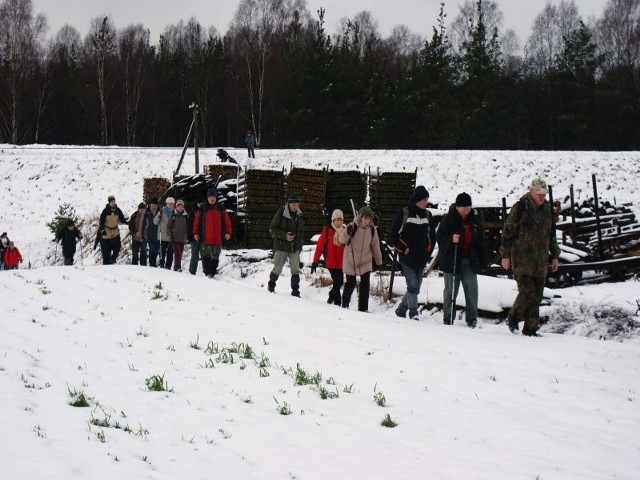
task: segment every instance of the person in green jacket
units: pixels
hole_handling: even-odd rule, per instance
[[[291,295],[300,297],[300,254],[303,244],[303,232],[304,224],[302,212],[300,208],[300,197],[293,192],[289,197],[286,204],[277,210],[270,225],[270,233],[274,241],[274,251],[273,255],[274,265],[268,283],[268,291],[274,292],[277,281],[283,269],[285,263],[288,259],[291,272]]]
[[[550,271],[558,271],[560,251],[557,241],[551,207],[546,198],[548,191],[547,183],[542,178],[535,178],[529,188],[529,192],[513,205],[507,218],[502,232],[501,245],[502,267],[507,271],[512,270],[518,286],[518,294],[509,313],[508,326],[512,333],[518,333],[519,329],[518,322],[524,321],[523,334],[529,336],[538,336],[539,308],[542,298],[550,260]]]

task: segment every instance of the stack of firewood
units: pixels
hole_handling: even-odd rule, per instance
[[[303,243],[310,243],[310,239],[314,234],[319,233],[324,225],[328,223],[325,213],[325,195],[327,184],[327,169],[318,170],[302,168],[292,168],[286,180],[287,188],[287,196],[293,193],[297,194],[301,199],[301,209],[303,213],[305,229]]]
[[[376,223],[381,238],[386,238],[389,232],[393,218],[397,210],[408,205],[416,185],[416,172],[388,172],[382,173],[378,170],[369,172],[369,189],[370,205],[376,215]]]
[[[277,209],[284,204],[286,199],[284,195],[284,172],[280,170],[249,170],[245,173],[244,182],[238,190],[238,200],[243,220],[245,245],[249,248],[270,248],[274,245],[269,230],[270,224]]]
[[[358,171],[337,171],[331,170],[328,175],[326,199],[326,210],[329,217],[335,208],[343,211],[345,223],[353,220],[353,216],[351,202],[352,199],[356,207],[364,206],[367,192],[366,174]]]
[[[143,181],[143,199],[145,203],[148,203],[151,199],[155,197],[159,200],[163,199],[165,192],[170,188],[171,184],[170,180],[165,178],[155,177],[150,178],[145,178]]]

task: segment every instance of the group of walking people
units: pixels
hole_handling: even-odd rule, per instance
[[[182,272],[182,260],[186,244],[190,244],[191,256],[188,269],[191,274],[196,275],[200,258],[205,276],[212,277],[217,273],[220,255],[223,241],[231,239],[232,225],[229,213],[218,203],[218,189],[213,186],[207,189],[206,200],[198,199],[187,213],[184,200],[167,197],[161,208],[157,197],[150,198],[148,205],[141,201],[137,209],[127,220],[117,204],[114,196],[108,196],[108,202],[100,216],[98,240],[102,251],[103,265],[115,264],[121,247],[121,241],[119,224],[127,224],[131,238],[132,251],[131,264],[164,268]]]
[[[454,324],[456,299],[461,284],[465,295],[465,319],[468,327],[475,328],[477,324],[479,291],[477,275],[488,267],[484,226],[473,208],[471,196],[465,192],[460,193],[441,220],[436,231],[431,213],[428,209],[429,193],[424,186],[417,186],[407,206],[397,211],[393,219],[387,241],[396,251],[398,264],[406,282],[406,291],[395,309],[396,316],[419,320],[418,298],[425,270],[438,244],[438,267],[444,275],[443,308],[443,324]],[[513,333],[519,333],[519,322],[524,322],[522,335],[539,336],[539,310],[547,273],[557,271],[560,252],[555,235],[555,227],[550,205],[546,198],[548,187],[543,179],[535,178],[529,186],[528,191],[511,209],[504,226],[501,243],[502,268],[513,273],[518,286],[518,294],[510,311],[507,324]],[[316,272],[322,258],[332,280],[327,303],[348,308],[359,276],[358,311],[367,311],[370,286],[370,275],[375,266],[381,266],[383,261],[377,229],[373,224],[374,213],[370,207],[362,207],[352,222],[345,225],[343,212],[337,209],[332,212],[330,225],[323,228],[318,238],[311,267],[311,274]],[[300,260],[304,222],[298,194],[291,194],[285,205],[277,210],[270,225],[270,232],[274,242],[274,266],[270,273],[267,289],[273,292],[287,260],[291,270],[291,295],[300,297]]]

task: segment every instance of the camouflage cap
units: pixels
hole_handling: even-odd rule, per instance
[[[548,192],[548,188],[547,184],[542,178],[538,177],[537,177],[533,179],[531,183],[530,188],[534,193],[539,194],[547,194]]]

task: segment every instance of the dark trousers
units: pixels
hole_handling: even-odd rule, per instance
[[[515,277],[518,289],[518,294],[512,306],[510,314],[511,318],[525,321],[523,332],[534,332],[538,330],[539,316],[539,306],[542,300],[545,283],[545,277],[536,277],[528,275],[519,275]]]
[[[248,147],[248,157],[251,158],[255,158],[255,154],[254,147]]]
[[[360,283],[358,291],[358,310],[363,312],[368,310],[368,305],[370,285],[370,272],[360,275]],[[344,287],[342,304],[344,308],[348,308],[354,290],[356,286],[356,276],[346,274],[346,281]]]
[[[344,283],[344,277],[343,273],[341,269],[329,268],[329,270],[332,280],[333,284],[331,289],[329,295],[328,303],[337,305],[341,305],[342,301],[341,289]]]
[[[160,260],[160,265],[162,268],[171,269],[172,264],[173,260],[173,252],[172,243],[167,241],[161,241]]]
[[[200,258],[201,242],[192,241],[190,244],[191,250],[191,254],[189,268],[189,272],[194,275],[197,273],[198,266],[198,262]]]
[[[143,241],[132,240],[132,265],[138,265],[146,266],[147,262],[147,256],[146,243]]]
[[[160,242],[156,240],[157,241],[147,241],[148,248],[148,252],[149,264],[152,268],[157,266],[157,259],[159,254],[160,248]]]
[[[115,264],[121,247],[121,240],[119,236],[109,239],[101,239],[100,242],[101,249],[103,260],[103,265]]]

